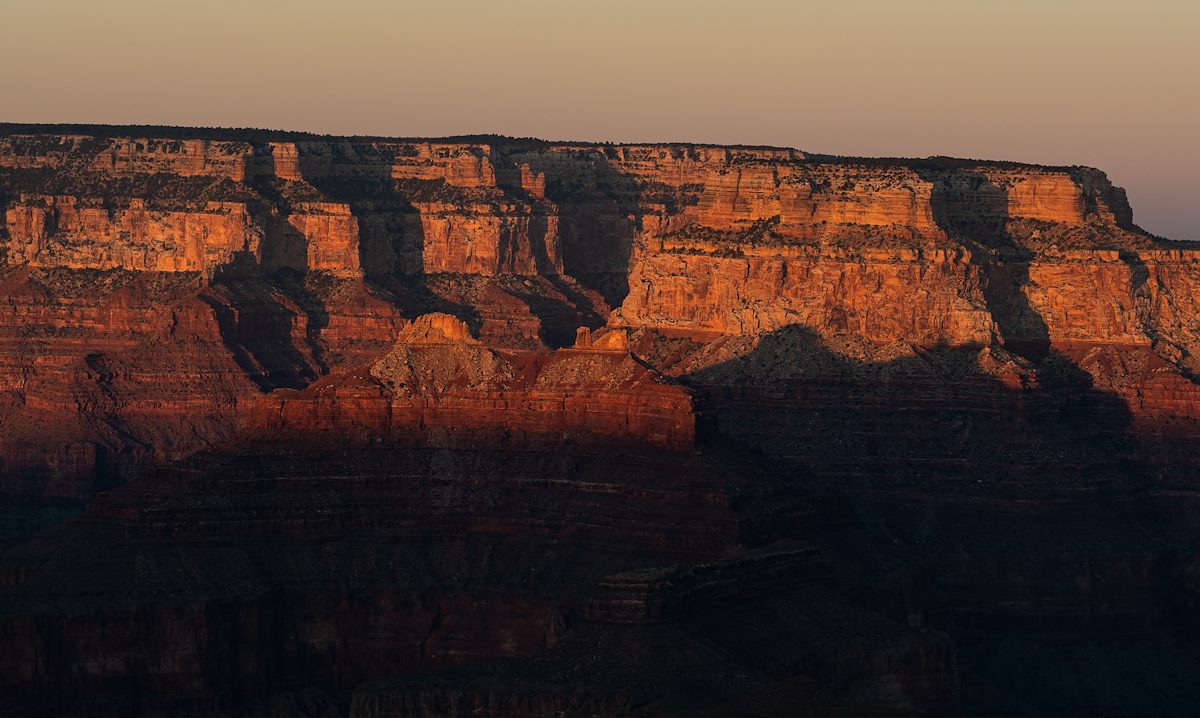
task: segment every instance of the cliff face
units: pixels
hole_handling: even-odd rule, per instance
[[[424,715],[452,704],[517,715],[538,710],[693,715],[757,699],[820,713],[952,709],[959,699],[952,639],[985,652],[998,627],[1036,633],[1048,625],[1091,634],[1135,633],[1150,645],[1200,627],[1196,565],[1176,548],[1200,543],[1191,509],[1200,468],[1184,447],[1200,433],[1200,251],[1139,231],[1123,191],[1096,170],[945,159],[883,160],[837,158],[775,148],[557,143],[491,138],[432,140],[342,138],[232,131],[0,128],[0,494],[41,516],[3,526],[2,541],[61,516],[52,500],[82,500],[162,466],[153,479],[100,495],[83,516],[54,533],[0,555],[0,669],[21,708],[80,706],[96,690],[137,709],[227,707],[303,683],[353,696],[355,715]],[[995,664],[984,679],[1017,704],[1073,694],[1004,683],[1013,666]],[[122,686],[153,672],[154,695],[177,695],[178,705],[140,703]],[[695,665],[700,687],[646,671],[658,665]],[[68,604],[79,624],[59,630],[33,614]],[[173,573],[173,566],[211,565],[220,576]],[[1099,712],[1093,704],[1054,705],[1059,712]],[[154,659],[139,658],[138,636],[154,644]],[[413,681],[363,682],[416,671]]]
[[[575,441],[653,445],[682,451],[694,446],[696,414],[691,393],[636,361],[629,352],[623,330],[611,332],[594,341],[586,328],[575,346],[548,354],[530,351],[493,351],[469,335],[467,324],[447,314],[428,314],[419,317],[401,331],[394,347],[371,366],[316,382],[302,392],[277,392],[261,400],[248,432],[263,436],[335,435],[365,442],[372,436],[412,436],[432,427],[469,434],[478,431],[531,441],[564,433],[576,434]]]
[[[569,346],[576,327],[609,324],[701,337],[754,336],[799,324],[826,338],[850,334],[872,341],[955,346],[1001,344],[1039,357],[1083,344],[1141,346],[1190,377],[1198,337],[1191,290],[1200,273],[1195,251],[1165,246],[1137,230],[1123,192],[1095,170],[942,160],[850,160],[806,155],[794,150],[661,145],[595,146],[506,141],[460,142],[255,137],[171,138],[37,134],[12,129],[0,139],[4,226],[0,244],[10,286],[7,330],[24,351],[56,356],[63,373],[42,389],[28,378],[47,368],[10,354],[12,400],[27,413],[58,405],[66,426],[86,416],[61,395],[94,391],[85,361],[115,361],[87,342],[121,326],[125,298],[109,309],[104,294],[69,301],[48,295],[29,309],[16,309],[51,276],[191,277],[195,318],[225,365],[224,384],[299,388],[326,373],[359,364],[390,345],[405,318],[436,310],[459,315],[487,344],[517,349]],[[114,442],[84,428],[58,449],[74,455],[159,452],[159,438],[137,434]],[[205,446],[212,422],[236,421],[254,392],[200,421],[179,448]],[[124,350],[161,340],[165,331],[137,322],[122,336]],[[83,346],[62,341],[55,332],[77,332]],[[156,346],[154,357],[176,352]]]

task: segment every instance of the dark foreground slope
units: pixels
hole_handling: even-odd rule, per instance
[[[1200,253],[1141,233],[1122,192],[1096,170],[954,160],[858,160],[774,148],[556,143],[488,137],[416,141],[184,129],[0,126],[0,713],[18,715],[872,715],[1191,715],[1199,683],[1196,466],[1188,447],[1197,434]]]

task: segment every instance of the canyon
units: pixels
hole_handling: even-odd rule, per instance
[[[1200,433],[1200,248],[1139,230],[1124,192],[1097,169],[969,160],[846,158],[772,147],[552,142],[491,136],[421,139],[338,137],[255,130],[0,124],[0,712],[7,715],[608,716],[785,715],[1189,715],[1200,696],[1200,464],[1188,447]]]

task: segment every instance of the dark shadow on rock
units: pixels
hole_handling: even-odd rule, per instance
[[[425,271],[425,236],[419,210],[415,203],[424,197],[431,199],[454,190],[443,180],[398,180],[392,176],[393,157],[385,153],[355,161],[353,173],[341,174],[322,168],[316,159],[301,153],[300,168],[306,182],[319,192],[324,200],[346,203],[358,224],[359,262],[365,287],[374,296],[393,305],[408,319],[431,312],[449,313],[467,323],[472,332],[477,334],[483,322],[476,307],[447,298],[440,290],[445,278]],[[362,145],[338,150],[365,152],[366,146]]]
[[[563,272],[579,281],[582,285],[599,293],[610,307],[619,307],[628,292],[628,277],[634,242],[641,229],[641,191],[635,179],[619,171],[613,164],[615,148],[562,150],[549,159],[537,152],[514,152],[511,162],[527,164],[531,172],[544,175],[545,197],[557,206]]]
[[[279,388],[301,388],[330,370],[321,334],[329,322],[328,310],[321,296],[322,285],[331,281],[330,276],[310,270],[308,238],[289,222],[294,197],[303,200],[322,199],[311,194],[316,190],[301,183],[277,177],[271,152],[260,148],[256,170],[248,181],[263,199],[250,205],[251,214],[262,233],[257,257],[248,247],[235,254],[232,260],[214,271],[210,293],[201,297],[214,310],[224,343],[229,347],[239,365],[265,392]],[[304,347],[296,346],[291,326],[302,318],[305,326]]]
[[[1006,348],[1034,362],[1044,360],[1050,352],[1049,331],[1044,321],[1030,303],[1023,289],[1030,284],[1029,267],[1034,253],[1014,244],[1008,232],[1008,199],[1006,190],[995,184],[985,175],[967,170],[942,170],[918,169],[918,175],[932,183],[931,204],[934,221],[951,239],[960,242],[971,253],[971,262],[980,272],[984,296]]]
[[[1017,635],[1045,646],[1045,683],[1014,690],[1032,705],[1053,704],[1057,684],[1070,681],[1080,658],[1070,650],[1081,639],[1136,636],[1146,650],[1164,660],[1185,631],[1171,589],[1187,570],[1146,504],[1155,471],[1132,426],[1130,413],[1123,399],[1095,388],[1080,369],[1057,353],[1048,354],[1031,381],[1004,380],[991,362],[1005,360],[1001,349],[940,346],[913,349],[881,347],[864,350],[856,340],[821,336],[800,325],[771,332],[748,354],[686,376],[688,384],[704,393],[719,432],[763,451],[824,509],[824,539],[834,552],[844,583],[869,606],[899,620],[917,621],[949,632],[960,645],[979,646]],[[963,666],[965,685],[1006,680],[996,665]],[[1107,655],[1103,670],[1141,671],[1140,665]],[[1091,714],[1102,714],[1107,697],[1093,703]]]
[[[318,377],[318,370],[294,343],[292,329],[296,319],[296,313],[278,301],[274,278],[255,274],[261,270],[257,259],[245,251],[215,274],[210,289],[199,296],[212,309],[223,341],[239,366],[264,392],[279,388],[302,388]]]
[[[1003,363],[1004,354],[974,347],[920,347],[893,359],[847,356],[859,343],[842,353],[832,350],[823,338],[804,326],[792,325],[766,335],[749,354],[685,376],[685,382],[706,392],[724,433],[741,437],[771,453],[793,458],[821,470],[839,465],[872,481],[884,480],[900,461],[920,462],[927,479],[964,479],[964,466],[971,466],[971,479],[1012,480],[1038,476],[1038,464],[1064,464],[1076,480],[1095,486],[1105,483],[1128,484],[1137,467],[1128,460],[1133,447],[1125,435],[1131,418],[1123,400],[1093,387],[1089,376],[1056,353],[1035,369],[1015,358],[1009,369],[1026,373],[1025,389],[1015,378],[1008,385],[982,369],[977,359],[983,351],[984,361]],[[723,408],[736,411],[720,417]]]
[[[472,336],[478,336],[483,322],[479,310],[471,304],[448,299],[438,286],[446,282],[454,282],[457,278],[453,276],[446,276],[418,274],[414,275],[376,275],[365,279],[367,287],[373,296],[388,302],[397,307],[409,319],[428,313],[443,313],[452,315],[467,324]]]
[[[714,568],[708,562],[740,557],[739,514],[717,496],[754,494],[758,487],[735,466],[718,469],[691,453],[595,449],[567,444],[540,450],[504,450],[487,441],[448,446],[403,443],[355,449],[341,436],[300,446],[257,441],[230,454],[203,454],[100,499],[89,508],[95,531],[85,525],[0,555],[0,569],[22,572],[18,590],[0,592],[6,615],[67,615],[4,639],[10,665],[28,650],[65,666],[132,644],[151,659],[120,666],[114,680],[85,682],[67,670],[30,674],[5,695],[19,707],[57,707],[105,698],[104,707],[121,706],[125,715],[166,693],[179,705],[230,708],[282,687],[321,686],[346,698],[362,682],[470,663],[542,656],[567,637],[606,666],[644,671],[645,661],[627,659],[627,644],[676,646],[694,631],[712,632],[750,657],[722,654],[716,677],[763,658],[764,640],[738,632],[748,624],[775,636],[774,683],[809,669],[804,648],[860,617],[856,612],[813,633],[755,617],[806,614],[813,605],[839,610],[839,600],[787,601],[790,589],[825,583],[827,569],[810,547],[789,545]],[[669,640],[660,643],[640,628],[637,616],[616,625],[587,619],[594,595],[606,599],[605,577],[648,568],[668,577],[699,563],[700,585],[671,616]],[[181,653],[188,655],[189,692],[180,692],[176,675],[158,682],[144,666]],[[201,621],[208,640],[197,645],[161,638]],[[619,588],[611,594],[618,609],[640,595],[656,610],[661,582],[655,581],[628,602]],[[759,612],[745,605],[764,595],[787,604]],[[574,656],[559,661],[575,687],[587,686],[592,677],[571,675]],[[911,637],[893,627],[884,643],[902,648]],[[664,673],[701,665],[689,656],[662,667]],[[308,639],[315,625],[337,641],[314,646]],[[714,653],[697,645],[689,654],[705,659]],[[730,622],[726,609],[744,615]],[[41,646],[66,647],[46,654]]]
[[[347,203],[359,226],[359,260],[369,292],[396,306],[408,319],[431,311],[454,314],[477,333],[482,325],[481,306],[476,306],[480,289],[486,283],[521,300],[541,323],[541,341],[551,347],[569,346],[579,325],[602,327],[610,307],[596,287],[604,287],[609,296],[623,297],[627,288],[628,260],[634,234],[632,215],[637,211],[634,182],[615,173],[604,160],[600,165],[603,182],[590,175],[598,158],[589,155],[581,161],[583,175],[560,169],[538,169],[538,154],[524,155],[516,148],[491,147],[481,155],[495,170],[497,187],[476,189],[454,186],[443,180],[396,179],[392,175],[393,158],[385,153],[398,149],[374,150],[382,155],[353,163],[353,172],[339,173],[300,153],[299,166],[307,184],[324,200]],[[498,249],[499,276],[464,277],[427,272],[424,229],[418,206],[423,202],[502,202],[516,207],[512,218],[527,220],[527,233],[518,237],[516,226],[502,226]],[[550,183],[553,174],[562,186],[577,182],[589,190],[565,193],[567,207],[542,195],[537,182]],[[595,281],[586,280],[570,270],[573,256]],[[537,273],[522,285],[519,272],[531,270]],[[336,151],[363,153],[367,150],[357,146]],[[583,238],[573,244],[564,238],[569,235]],[[590,214],[597,209],[602,213],[598,220]],[[306,306],[303,296],[296,303]]]
[[[327,374],[330,367],[326,356],[327,352],[321,337],[323,330],[329,325],[329,315],[325,304],[321,299],[318,285],[329,282],[331,278],[327,275],[288,269],[281,269],[274,274],[273,279],[277,289],[299,307],[305,316],[305,336],[309,351],[320,375]]]
[[[557,215],[556,206],[544,197],[531,185],[537,185],[537,178],[528,165],[518,166],[513,159],[499,148],[493,147],[486,154],[495,174],[497,187],[501,189],[507,197],[522,205],[528,217],[528,237],[530,253],[533,259],[536,273],[543,276],[557,274],[559,270],[549,253],[547,244],[550,239],[550,217]],[[518,252],[514,239],[511,235],[507,237],[502,232],[500,252],[501,265],[512,262]]]
[[[496,188],[465,188],[449,184],[445,179],[396,179],[391,172],[402,146],[381,146],[369,143],[339,143],[311,157],[302,146],[297,161],[302,180],[279,180],[268,167],[256,176],[256,188],[286,216],[289,195],[347,204],[359,227],[359,260],[365,286],[373,295],[395,305],[406,318],[434,311],[454,314],[477,332],[482,324],[480,307],[473,306],[475,285],[488,282],[522,300],[542,324],[542,341],[552,348],[571,344],[577,326],[602,327],[610,308],[618,306],[628,290],[629,261],[638,228],[639,194],[637,182],[614,169],[605,153],[590,149],[567,150],[563,163],[520,145],[491,144],[479,157],[491,163],[496,175]],[[430,274],[426,269],[424,230],[418,206],[423,202],[503,202],[517,206],[513,216],[527,219],[527,233],[519,238],[513,226],[502,228],[498,250],[501,276],[457,281],[453,275]],[[310,350],[325,370],[319,335],[325,318],[317,293],[304,291],[315,283],[311,275],[302,281],[284,281],[279,289],[310,315]],[[279,265],[304,271],[293,255],[302,246],[284,225],[263,252]],[[529,258],[540,280],[522,290],[512,279],[511,271],[526,271]]]
[[[555,275],[546,278],[560,292],[568,298],[570,302],[582,315],[585,320],[580,324],[592,329],[597,329],[605,324],[607,316],[612,309],[604,302],[596,302],[593,296],[589,297],[578,283],[572,278]]]
[[[581,249],[569,239],[579,233],[579,211],[574,203],[584,198],[560,194],[555,201],[544,195],[554,176],[561,178],[555,189],[561,188],[562,171],[552,162],[546,162],[540,153],[525,154],[518,148],[492,147],[487,156],[495,172],[497,185],[506,195],[527,208],[529,223],[528,239],[539,281],[525,281],[523,285],[513,284],[507,291],[521,299],[539,320],[541,342],[552,349],[572,345],[578,326],[598,327],[604,325],[609,309],[603,293],[576,276]],[[611,296],[623,298],[623,287],[627,285],[629,239],[623,239],[619,232],[611,237],[600,233],[593,238],[598,248],[610,245],[617,250],[617,265],[622,269],[604,283]],[[584,170],[583,176],[572,179],[587,184],[591,165],[581,163],[574,169]],[[552,218],[558,225],[554,234],[549,228]]]
[[[539,321],[539,338],[544,345],[552,349],[573,346],[578,328],[582,326],[594,329],[604,326],[608,312],[603,300],[595,293],[583,287],[572,278],[564,275],[553,274],[539,277],[510,277],[499,280],[503,290],[521,300]]]
[[[287,221],[292,209],[286,182],[276,176],[272,156],[263,150],[259,158],[260,166],[249,182],[263,199],[250,205],[250,213],[262,233],[257,254],[247,247],[234,254],[230,261],[214,269],[209,290],[200,296],[213,310],[223,340],[244,372],[265,392],[280,388],[302,388],[327,371],[320,334],[328,324],[328,313],[324,304],[309,287],[308,239]],[[306,328],[304,348],[296,346],[291,330],[302,313]]]

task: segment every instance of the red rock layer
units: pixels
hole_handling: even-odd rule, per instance
[[[8,131],[0,139],[5,224],[0,240],[7,266],[43,270],[198,273],[196,298],[212,310],[196,316],[223,366],[235,364],[260,388],[300,387],[328,371],[362,365],[388,348],[402,319],[430,310],[454,312],[491,346],[526,349],[568,345],[578,325],[599,326],[615,306],[612,323],[703,336],[751,336],[801,324],[826,337],[849,333],[877,342],[905,341],[919,346],[1011,344],[1065,349],[1085,344],[1149,347],[1179,372],[1192,373],[1197,334],[1191,287],[1200,275],[1191,250],[1166,248],[1134,230],[1125,196],[1097,171],[947,160],[881,161],[818,157],[792,150],[669,145],[601,146],[493,141],[332,140],[278,137],[149,138]],[[125,450],[85,427],[63,392],[77,381],[59,378],[53,386],[33,383],[18,396],[22,412],[53,407],[62,426],[61,467],[49,474],[87,475],[90,455]],[[34,311],[9,315],[14,335],[44,337],[33,342],[64,366],[77,365],[105,346],[79,347],[40,333]],[[162,337],[158,329],[127,338],[123,348],[186,362]],[[243,413],[225,408],[193,433],[221,435]],[[55,331],[104,332],[95,319],[58,319]],[[29,354],[12,353],[6,360],[16,373],[39,372]],[[156,437],[138,437],[153,455],[179,455]],[[8,465],[36,471],[36,460],[13,447]],[[139,382],[107,384],[118,404]],[[86,394],[100,392],[99,379],[84,379]],[[279,284],[279,271],[304,275]]]
[[[920,343],[986,344],[991,341],[995,324],[985,305],[979,273],[963,250],[877,250],[845,251],[808,248],[759,250],[749,247],[734,258],[691,252],[647,252],[634,266],[630,276],[630,291],[615,320],[633,325],[701,333],[753,335],[796,324],[813,327],[824,333],[855,333],[882,343],[899,339]]]
[[[395,347],[370,367],[317,382],[302,392],[279,392],[260,400],[252,430],[268,437],[330,432],[360,440],[399,434],[413,436],[440,430],[468,433],[479,430],[501,431],[508,440],[558,441],[567,434],[685,449],[695,442],[695,412],[689,391],[669,383],[633,359],[615,331],[593,342],[588,334],[583,346],[550,353],[492,351],[471,337],[467,325],[447,314],[421,316],[401,332]]]
[[[892,228],[910,236],[944,238],[943,216],[964,213],[980,220],[1021,219],[1080,226],[1093,216],[1126,225],[1131,217],[1123,196],[1099,172],[935,161],[879,163],[808,158],[796,151],[680,146],[620,146],[485,144],[383,141],[234,142],[67,137],[10,134],[0,146],[0,168],[12,169],[14,191],[39,186],[77,192],[17,195],[9,222],[14,256],[46,266],[128,266],[114,250],[139,252],[147,234],[157,242],[154,258],[191,269],[215,269],[233,238],[253,252],[250,228],[238,235],[234,224],[209,239],[169,228],[136,231],[147,222],[166,221],[144,202],[195,201],[223,194],[230,201],[215,208],[238,218],[268,185],[288,204],[279,213],[331,218],[290,222],[314,247],[307,269],[353,274],[362,272],[354,235],[365,234],[347,214],[372,216],[372,222],[407,224],[402,215],[417,214],[420,226],[409,224],[422,260],[409,271],[536,274],[563,270],[582,275],[621,271],[632,247],[657,236],[697,230],[743,232],[770,221],[777,235],[801,241],[830,235],[837,227]],[[79,231],[121,233],[108,243],[119,246],[92,257],[61,255],[46,248],[70,245]],[[121,200],[133,214],[112,216],[111,189],[98,184],[105,176],[124,179],[132,191]],[[245,165],[236,171],[208,158],[215,153]],[[110,210],[107,218],[73,209],[91,204]],[[178,177],[169,187],[146,186],[152,177]],[[197,177],[213,178],[210,187],[182,182]],[[132,161],[112,164],[112,155],[129,156]],[[53,169],[52,178],[29,172]]]

